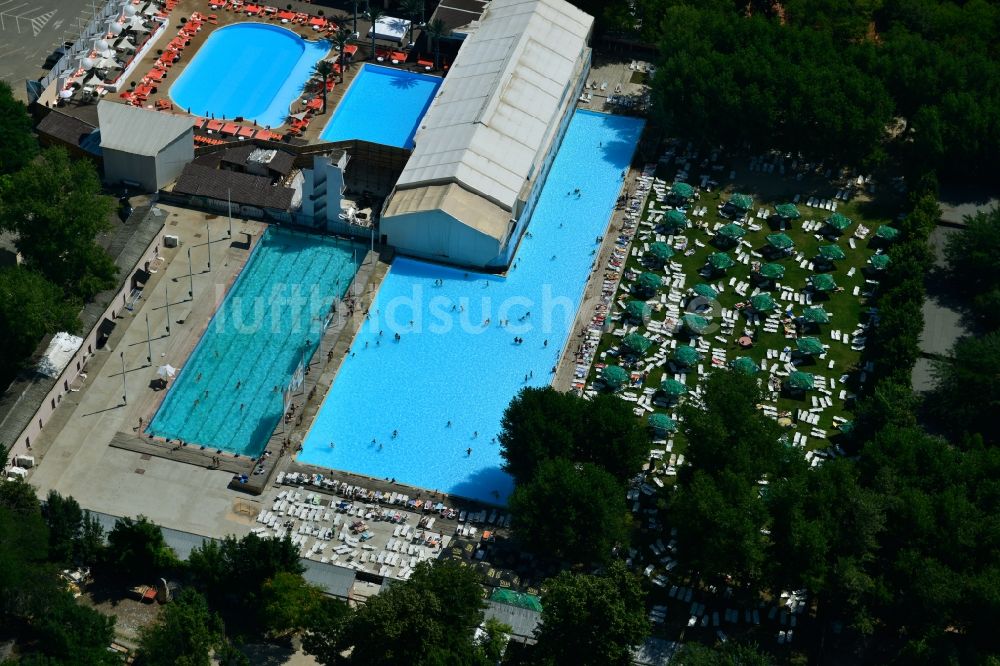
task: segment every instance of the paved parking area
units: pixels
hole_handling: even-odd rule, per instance
[[[22,100],[26,100],[25,79],[38,79],[48,72],[42,67],[47,57],[66,40],[75,41],[84,26],[100,5],[90,0],[0,0],[0,78],[10,83],[16,96]]]

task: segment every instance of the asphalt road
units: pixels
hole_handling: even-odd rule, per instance
[[[0,0],[0,79],[10,83],[16,96],[26,101],[25,80],[38,78],[48,73],[43,67],[47,57],[66,40],[74,41],[95,10],[95,4],[88,0]]]

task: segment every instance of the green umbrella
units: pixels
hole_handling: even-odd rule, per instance
[[[667,228],[668,232],[673,233],[686,229],[688,225],[688,221],[682,211],[676,209],[672,209],[666,213],[664,220],[662,224]]]
[[[684,395],[688,392],[687,386],[683,383],[673,379],[665,379],[661,384],[661,391],[662,391],[669,396],[674,397],[678,397]]]
[[[638,354],[645,354],[652,345],[652,341],[640,334],[636,333],[632,333],[625,336],[623,340],[624,346]]]
[[[709,256],[708,262],[715,270],[725,270],[735,265],[735,261],[727,254],[723,252],[716,252]]]
[[[736,193],[731,196],[728,203],[740,210],[746,211],[752,206],[752,198],[748,195]]]
[[[839,213],[834,213],[831,217],[826,220],[827,224],[842,233],[852,224],[852,220]]]
[[[692,290],[694,293],[705,298],[715,300],[718,296],[717,291],[710,285],[701,283],[694,286]]]
[[[686,366],[692,366],[700,360],[701,356],[694,347],[687,345],[681,345],[676,348],[674,352],[674,360],[680,364]]]
[[[846,255],[838,245],[831,244],[829,245],[824,245],[819,247],[819,255],[824,259],[830,261],[846,259]]]
[[[891,261],[890,256],[883,254],[876,254],[871,257],[869,261],[874,268],[878,270],[882,270],[886,269],[889,265]]]
[[[773,263],[766,263],[761,266],[759,273],[762,277],[773,280],[780,279],[785,275],[785,268],[781,264]]]
[[[734,223],[729,223],[720,228],[717,233],[720,236],[729,240],[736,240],[741,238],[746,235],[747,231],[741,226]]]
[[[683,323],[693,332],[697,334],[703,333],[709,326],[709,320],[699,315],[691,314],[687,314],[682,317]]]
[[[875,235],[882,239],[890,242],[896,239],[900,233],[899,230],[894,227],[887,225],[883,225],[878,228]]]
[[[676,196],[685,199],[690,199],[694,193],[693,187],[686,183],[682,182],[675,182],[672,187],[672,193]]]
[[[731,363],[731,367],[736,371],[748,375],[755,375],[759,370],[758,366],[750,357],[739,357]]]
[[[629,380],[630,375],[626,370],[616,365],[610,365],[605,367],[602,373],[602,377],[607,387],[612,390],[616,391],[626,384]]]
[[[817,290],[824,292],[834,290],[837,286],[832,276],[825,274],[820,274],[812,276],[812,286]]]
[[[651,310],[651,306],[646,302],[637,300],[633,300],[628,303],[626,307],[626,312],[630,319],[644,322],[648,320]]]
[[[756,311],[761,312],[768,312],[772,310],[776,307],[776,303],[769,293],[760,293],[750,298],[751,304]]]
[[[790,203],[776,205],[775,210],[780,217],[790,220],[798,219],[801,215],[796,206]]]
[[[676,430],[676,422],[665,414],[655,413],[649,417],[648,422],[649,427],[655,431],[661,433],[671,432]]]
[[[842,434],[850,434],[854,429],[854,421],[848,419],[839,425],[839,429]]]
[[[808,355],[816,355],[820,354],[825,350],[820,340],[814,337],[804,337],[796,340],[796,345],[799,352]]]
[[[794,244],[794,242],[790,237],[783,233],[771,233],[766,238],[768,244],[777,249],[781,249],[782,250],[791,248]]]
[[[829,314],[821,307],[818,306],[805,309],[802,316],[808,322],[819,324],[824,324],[829,322]]]
[[[811,390],[814,386],[814,376],[809,373],[798,371],[796,371],[791,373],[788,380],[788,384],[792,389],[799,390]]]
[[[637,284],[640,289],[647,291],[655,291],[662,286],[662,281],[660,276],[654,273],[648,272],[644,272],[638,277]]]
[[[648,249],[648,253],[654,256],[654,257],[662,262],[669,260],[674,254],[674,250],[668,244],[661,242],[653,242]]]

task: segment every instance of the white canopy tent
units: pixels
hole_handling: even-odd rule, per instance
[[[83,338],[64,332],[59,332],[54,335],[38,364],[37,369],[39,373],[51,378],[58,378],[83,343]],[[72,91],[62,91],[69,92],[72,96]]]
[[[393,42],[400,45],[406,40],[411,22],[410,20],[389,16],[382,16],[368,32],[368,37],[372,37],[372,32],[374,31],[376,39]]]

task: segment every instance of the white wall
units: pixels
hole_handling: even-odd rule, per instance
[[[156,161],[156,190],[160,189],[177,178],[181,173],[184,167],[194,160],[193,127],[159,152]]]
[[[112,149],[103,149],[102,151],[105,179],[107,183],[114,185],[120,184],[124,180],[140,183],[143,190],[147,192],[154,192],[158,189],[156,157],[136,155]]]
[[[381,219],[380,233],[387,237],[388,244],[395,247],[399,253],[466,266],[484,267],[500,252],[500,242],[495,238],[471,228],[439,210],[393,216]]]

